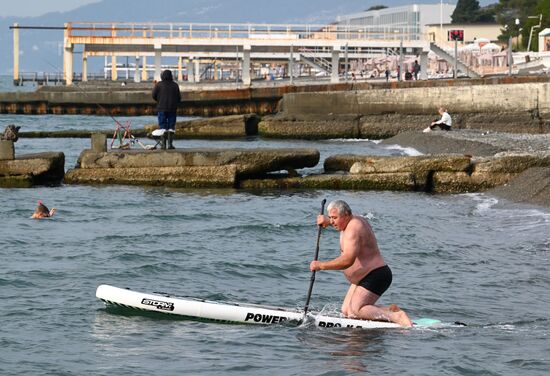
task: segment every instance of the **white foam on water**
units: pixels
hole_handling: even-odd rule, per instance
[[[319,315],[335,317],[343,317],[340,307],[332,303],[324,306],[318,314]]]
[[[518,206],[510,207],[507,205],[504,207],[500,206],[496,207],[494,206],[500,201],[496,198],[482,193],[473,193],[469,194],[464,194],[464,196],[470,197],[477,202],[475,208],[472,212],[473,215],[492,217],[501,220],[505,219],[508,222],[514,221],[515,230],[519,231],[530,230],[541,227],[545,232],[550,222],[550,212],[546,212],[535,208],[523,207],[520,203]]]
[[[361,214],[360,216],[368,220],[372,220],[376,217],[375,216],[373,213],[369,212],[365,214]]]
[[[389,146],[384,146],[385,149],[402,151],[406,154],[404,155],[413,156],[418,156],[425,155],[412,147],[403,147],[399,145],[387,145]]]
[[[498,203],[498,199],[478,193],[469,193],[464,196],[469,196],[475,201],[477,201],[476,207],[472,213],[480,215],[489,211],[492,207]]]
[[[333,139],[329,139],[326,141],[333,142],[370,142],[375,144],[379,144],[382,140],[373,140],[361,138],[337,138]]]

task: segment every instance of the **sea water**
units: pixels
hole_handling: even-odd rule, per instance
[[[157,187],[64,185],[26,189],[0,189],[0,374],[41,375],[347,375],[351,374],[462,375],[545,375],[550,368],[550,276],[550,212],[545,208],[509,203],[486,194],[434,195],[425,193],[311,190],[271,190],[251,191],[227,189],[192,190]],[[160,291],[206,299],[235,301],[299,308],[304,305],[310,280],[309,263],[314,255],[317,232],[315,219],[322,200],[346,199],[356,214],[367,217],[374,228],[382,254],[394,272],[394,282],[379,303],[400,305],[412,318],[427,317],[441,320],[449,326],[419,330],[367,330],[321,329],[311,326],[251,326],[209,323],[166,317],[155,317],[109,310],[94,296],[97,286],[104,283],[149,292]],[[368,140],[276,141],[250,138],[218,141],[176,140],[176,147],[317,148],[321,153],[320,164],[302,173],[322,172],[322,162],[329,155],[346,153],[401,156],[405,150],[384,147]],[[25,130],[115,129],[110,117],[0,115],[0,125],[17,124]],[[348,286],[340,271],[321,271],[317,273],[309,310],[336,314]],[[66,155],[66,169],[73,168],[79,153],[90,145],[90,139],[21,139],[16,144],[16,154],[62,150]],[[339,256],[338,235],[334,229],[325,229],[320,239],[320,259],[326,260]],[[52,219],[30,220],[38,199],[59,211]],[[122,118],[138,128],[156,121],[154,117]],[[452,325],[455,321],[467,323],[466,328]]]

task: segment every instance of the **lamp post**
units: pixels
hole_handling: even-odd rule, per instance
[[[440,42],[441,44],[444,38],[443,35],[442,23],[443,24],[442,20],[443,16],[443,0],[440,0],[440,39],[441,37]]]
[[[528,16],[529,19],[534,19],[539,18],[539,22],[538,24],[531,27],[530,32],[527,49],[527,52],[530,52],[530,48],[531,44],[532,36],[534,29],[540,28],[542,23],[542,14],[539,14],[539,16]]]
[[[519,37],[521,28],[519,28],[520,21],[519,18],[516,18],[515,21],[516,28],[518,31],[518,32],[516,40],[516,50],[519,51]]]
[[[508,51],[507,55],[508,67],[508,75],[511,76],[512,74],[512,66],[513,62],[512,51],[513,40],[512,35],[512,31],[510,30],[508,41]],[[507,23],[505,26],[504,24],[504,28],[507,32],[509,30],[508,25]]]

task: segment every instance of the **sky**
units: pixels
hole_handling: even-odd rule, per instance
[[[69,11],[84,5],[101,1],[99,0],[14,0],[16,1],[8,0],[2,0],[0,8],[0,17],[12,16],[27,17],[33,17],[42,15],[51,12],[62,12]]]

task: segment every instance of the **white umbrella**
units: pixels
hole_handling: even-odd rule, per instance
[[[488,43],[481,47],[481,51],[485,53],[490,52],[492,52],[497,53],[501,51],[501,47],[498,45],[494,43]]]

